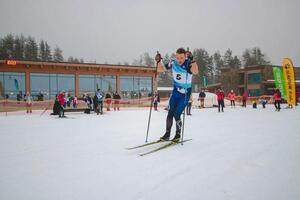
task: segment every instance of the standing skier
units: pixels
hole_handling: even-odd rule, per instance
[[[155,112],[156,111],[158,111],[158,104],[160,101],[160,97],[158,92],[156,90],[153,97],[153,103]]]
[[[230,99],[231,107],[233,107],[235,108],[235,100],[236,96],[233,90],[231,90],[228,95],[229,101]]]
[[[180,47],[176,52],[176,59],[172,59],[168,64],[164,64],[159,60],[157,66],[157,73],[161,73],[165,70],[164,68],[172,70],[173,78],[173,85],[174,87],[170,98],[169,105],[169,109],[166,122],[166,132],[160,139],[164,141],[169,140],[172,126],[173,122],[173,117],[176,122],[176,134],[172,141],[177,142],[181,139],[181,130],[182,126],[181,115],[185,108],[188,103],[191,94],[192,88],[192,74],[198,74],[198,67],[196,63],[192,61],[192,57],[188,57],[186,50]]]
[[[274,104],[277,112],[278,111],[279,112],[281,108],[280,106],[281,100],[281,93],[279,89],[276,89],[273,96],[274,100]]]
[[[204,108],[204,102],[206,95],[204,90],[203,88],[199,94],[200,105],[199,108]]]
[[[223,90],[221,90],[220,87],[216,93],[218,102],[218,112],[220,112],[220,106],[223,113],[224,111],[224,98],[225,96]]]
[[[66,103],[65,97],[65,93],[64,91],[60,93],[57,98],[58,98],[59,104],[60,105],[59,110],[59,117],[62,118],[60,117],[65,117],[64,112],[65,105]]]

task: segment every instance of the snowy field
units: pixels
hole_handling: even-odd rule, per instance
[[[40,117],[37,111],[32,115],[0,115],[0,200],[107,200],[153,200],[158,199],[191,200],[300,200],[300,107],[290,110],[284,109],[279,113],[275,112],[272,105],[268,105],[267,109],[238,108],[234,109],[226,108],[224,113],[217,113],[217,109],[192,109],[192,116],[187,116],[185,137],[194,139],[182,145],[178,145],[143,157],[137,155],[154,147],[149,147],[142,149],[129,151],[124,148],[144,143],[149,109],[140,109],[106,113],[102,116],[79,114],[67,114],[69,118],[62,119],[46,114]],[[164,133],[166,112],[161,110],[153,113],[149,141],[156,140]]]

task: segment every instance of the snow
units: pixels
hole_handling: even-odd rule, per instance
[[[190,200],[208,199],[225,200],[296,200],[300,199],[300,128],[299,124],[300,116],[300,107],[292,110],[284,109],[279,113],[274,111],[273,105],[268,105],[267,109],[237,108],[226,108],[224,113],[217,113],[217,109],[213,108],[192,110],[192,116],[187,116],[184,137],[193,139],[182,146],[178,145],[143,157],[137,155],[154,147],[149,147],[142,149],[129,151],[124,148],[144,143],[149,110],[145,108],[122,110],[118,112],[107,112],[102,116],[68,113],[69,118],[61,119],[46,114],[40,117],[41,111],[35,111],[33,115],[10,114],[6,116],[0,116],[0,199],[11,200],[17,199],[46,200],[61,199],[66,200],[87,199],[92,200],[106,199],[151,200],[155,199]],[[166,111],[153,112],[149,141],[156,140],[163,134],[165,126]]]

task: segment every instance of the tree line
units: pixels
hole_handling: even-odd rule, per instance
[[[41,39],[38,43],[35,38],[31,36],[25,37],[23,34],[17,35],[8,34],[2,38],[0,36],[0,60],[9,59],[25,60],[36,61],[49,61],[62,62],[66,61],[76,63],[83,63],[84,61],[82,58],[80,59],[70,56],[65,60],[63,56],[63,51],[56,45],[53,50],[50,46],[47,41]]]

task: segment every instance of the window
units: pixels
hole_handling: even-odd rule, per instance
[[[35,101],[36,100],[43,100],[53,98],[61,91],[64,91],[72,95],[74,95],[75,91],[75,75],[69,74],[51,74],[35,73],[31,73],[30,76],[31,89],[31,93]]]
[[[48,74],[35,73],[31,73],[30,75],[30,79],[31,95],[33,96],[34,100],[41,100],[50,99],[50,75]]]
[[[261,94],[261,90],[259,89],[249,89],[248,92],[249,92],[249,96],[260,96]]]
[[[81,95],[84,93],[93,93],[98,89],[100,89],[104,91],[104,92],[108,91],[112,92],[116,91],[116,76],[111,76],[93,75],[80,75],[79,78],[79,94]]]
[[[130,76],[121,76],[120,79],[120,90],[122,98],[133,99],[144,97],[146,97],[151,93],[152,89],[152,77],[148,77]]]
[[[248,74],[248,83],[251,83],[249,84],[254,83],[261,83],[262,79],[261,77],[261,73],[250,73],[252,74]]]
[[[1,72],[0,79],[0,90],[1,98],[5,98],[3,97],[6,96],[11,99],[17,99],[17,97],[21,98],[24,96],[25,92],[25,73],[21,73],[5,72]]]

